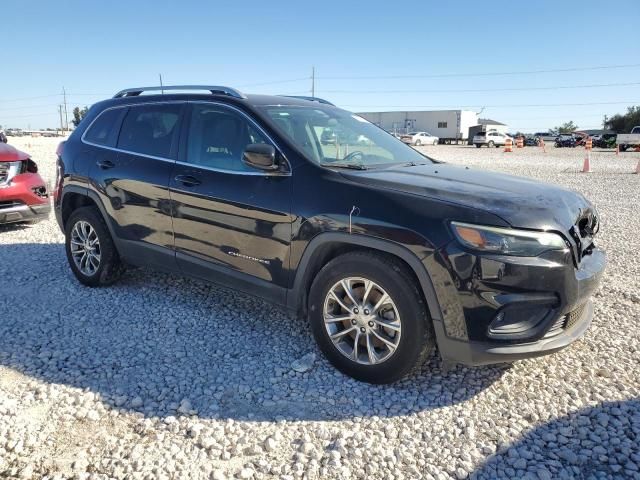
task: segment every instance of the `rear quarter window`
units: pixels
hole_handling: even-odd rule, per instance
[[[84,136],[85,141],[104,146],[115,147],[122,120],[127,111],[127,108],[114,108],[102,112],[89,127]]]
[[[170,158],[172,144],[176,135],[182,106],[178,104],[157,104],[131,107],[123,121],[117,145],[118,149],[164,158]]]

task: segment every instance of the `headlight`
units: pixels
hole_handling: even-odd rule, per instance
[[[6,176],[3,183],[9,184],[13,178],[21,172],[22,166],[22,161],[16,161],[14,162],[9,162],[5,164]]]
[[[498,254],[518,256],[536,256],[548,250],[562,250],[567,248],[565,240],[559,235],[548,232],[534,232],[504,228],[468,224],[456,222],[451,222],[452,229],[457,239],[465,246],[480,251]]]

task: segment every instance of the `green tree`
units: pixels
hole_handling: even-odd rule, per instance
[[[632,106],[627,108],[627,114],[617,114],[613,116],[605,122],[605,128],[612,130],[617,133],[629,133],[634,126],[640,126],[640,106]]]
[[[572,121],[570,121],[565,123],[560,126],[556,127],[556,129],[559,133],[564,134],[571,133],[578,129],[578,126]]]
[[[83,118],[85,117],[88,111],[88,107],[84,106],[81,110],[78,106],[73,109],[73,117],[72,122],[76,128],[77,127],[78,127]]]

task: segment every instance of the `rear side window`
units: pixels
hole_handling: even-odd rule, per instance
[[[117,108],[104,111],[99,115],[89,128],[84,137],[87,142],[110,147],[115,147],[118,136],[119,128],[123,117],[127,110],[126,108]]]
[[[122,150],[170,159],[172,142],[177,129],[181,108],[180,104],[159,104],[130,107],[128,112],[123,122],[117,146]]]

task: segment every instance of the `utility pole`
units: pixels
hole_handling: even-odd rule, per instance
[[[603,129],[606,129],[606,125],[608,120],[608,116],[605,113],[603,120]]]
[[[66,92],[65,88],[63,86],[63,97],[64,105],[65,125],[65,132],[69,131],[68,130],[68,113],[67,109]]]
[[[311,96],[314,97],[315,97],[315,68],[316,67],[312,66],[311,86]]]
[[[61,135],[64,135],[64,129],[63,131],[64,124],[63,126],[62,111],[62,105],[60,105],[58,106],[60,121],[60,131]]]
[[[159,74],[159,78],[161,90],[161,94],[164,94],[163,85],[162,76],[163,75]]]

